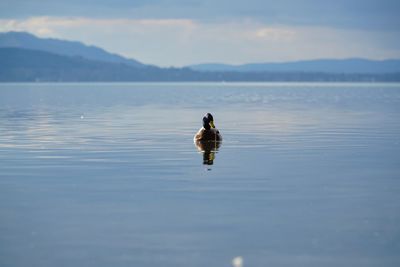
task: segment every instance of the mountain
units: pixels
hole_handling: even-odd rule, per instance
[[[92,60],[78,56],[66,56],[38,50],[34,50],[19,48],[0,48],[0,82],[33,82],[37,81],[44,82],[115,82],[142,81],[225,81],[229,82],[250,81],[337,81],[400,81],[400,73],[390,74],[337,74],[306,72],[205,72],[195,71],[188,68],[161,68],[153,66],[134,67],[123,63],[116,63]]]
[[[367,82],[374,81],[400,81],[400,60],[372,61],[359,59],[343,60],[319,60],[283,63],[251,64],[236,66],[217,64],[192,66],[192,68],[163,68],[143,64],[135,60],[112,54],[100,48],[86,45],[76,42],[53,39],[42,39],[28,33],[20,32],[0,33],[0,82],[29,82],[40,81],[63,82],[105,82],[154,81],[216,81],[239,82],[282,81],[315,81],[319,82],[328,81],[363,81]]]
[[[128,59],[116,54],[110,53],[100,48],[93,46],[88,46],[82,43],[78,42],[54,39],[49,39],[39,38],[31,34],[24,32],[7,32],[3,33],[0,33],[0,48],[9,47],[22,48],[34,50],[38,50],[66,56],[80,56],[92,60],[116,63],[123,63],[135,67],[143,67],[146,66],[142,63],[133,59]]]
[[[0,48],[0,81],[87,81],[110,80],[116,80],[120,76],[128,76],[134,79],[143,79],[152,67],[134,67],[121,63],[116,63],[101,61],[96,61],[77,56],[67,56],[36,50],[31,50],[20,48]]]
[[[239,65],[231,65],[214,63],[208,64],[201,64],[189,66],[188,67],[197,71],[223,71],[246,72],[312,72],[335,73],[362,73],[366,74],[367,73],[371,74],[396,73],[400,72],[400,60],[384,60],[380,61],[363,59],[322,59],[320,60],[314,60],[290,62],[278,63],[258,63]]]
[[[68,82],[97,81],[174,81],[195,80],[196,72],[186,68],[161,68],[147,65],[136,67],[122,63],[116,63],[86,59],[80,56],[70,56],[60,55],[43,51],[12,47],[10,48],[0,48],[0,82],[24,82],[45,81]]]

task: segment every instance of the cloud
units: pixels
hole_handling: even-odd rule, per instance
[[[339,0],[331,1],[309,0],[251,0],[243,1],[221,0],[140,0],[131,1],[127,0],[89,0],[85,1],[77,0],[1,0],[0,5],[0,18],[17,18],[21,19],[31,17],[45,16],[60,17],[81,17],[114,19],[118,18],[137,19],[190,19],[204,22],[208,21],[215,22],[249,19],[267,24],[310,26],[321,26],[325,27],[391,31],[400,28],[400,1],[396,0]]]
[[[158,29],[167,27],[172,28],[190,28],[194,26],[194,22],[192,20],[182,19],[96,19],[81,17],[51,17],[45,16],[43,17],[33,17],[26,19],[0,19],[0,30],[3,31],[19,30],[23,31],[24,30],[39,34],[38,30],[45,28],[51,28],[60,31],[64,29],[77,30],[82,27],[95,29],[103,27],[116,29],[120,28],[126,30],[130,28],[136,30],[141,27],[145,27],[144,30],[148,30],[150,28],[156,28]]]
[[[27,31],[43,37],[51,37],[81,41],[87,44],[96,45],[110,51],[134,58],[146,63],[167,66],[171,65],[180,66],[205,62],[220,62],[236,64],[255,62],[288,61],[305,59],[363,57],[377,59],[400,57],[400,36],[398,31],[378,31],[320,26],[301,26],[269,24],[249,19],[226,21],[207,22],[190,19],[144,19],[110,18],[66,17],[33,17],[25,19],[0,19],[0,31],[8,31],[12,30]]]
[[[294,39],[296,34],[294,30],[281,28],[273,27],[266,27],[256,30],[255,35],[258,38],[267,39],[275,41],[290,41]]]

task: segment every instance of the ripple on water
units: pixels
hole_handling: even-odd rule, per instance
[[[292,84],[40,84],[0,85],[0,235],[8,247],[0,260],[11,266],[37,265],[45,267],[74,262],[87,266],[123,265],[130,266],[185,266],[189,262],[197,266],[226,266],[230,263],[257,266],[271,265],[310,266],[330,265],[335,266],[399,266],[400,259],[392,238],[398,234],[399,218],[400,85],[360,84]],[[207,154],[193,144],[193,136],[201,126],[201,119],[205,112],[212,112],[224,139],[221,146]]]

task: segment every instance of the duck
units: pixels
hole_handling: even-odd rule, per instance
[[[214,124],[214,119],[211,113],[206,113],[203,118],[203,125],[199,130],[194,137],[194,141],[212,141],[217,142],[222,141],[222,137],[220,133],[216,128]]]

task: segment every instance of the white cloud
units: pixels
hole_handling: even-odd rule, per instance
[[[12,30],[27,31],[43,37],[50,37],[81,41],[87,44],[97,45],[110,51],[134,58],[146,63],[164,66],[172,65],[179,66],[204,62],[221,62],[237,64],[252,62],[281,61],[321,58],[335,58],[362,57],[379,59],[394,57],[400,57],[399,36],[398,32],[380,32],[311,26],[267,25],[250,20],[242,20],[238,21],[206,23],[188,19],[96,19],[80,17],[33,17],[26,19],[6,19],[0,20],[0,31],[8,31]]]
[[[294,39],[295,37],[295,31],[288,29],[277,28],[269,27],[259,28],[255,33],[255,37],[275,41],[290,41]]]

